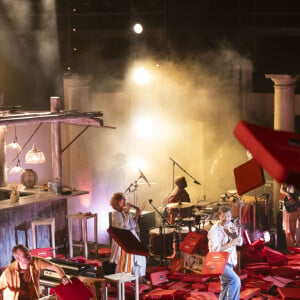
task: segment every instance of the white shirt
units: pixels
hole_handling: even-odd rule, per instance
[[[225,227],[220,224],[220,220],[209,230],[208,235],[209,242],[208,244],[210,253],[211,252],[220,252],[221,250],[221,246],[231,241],[233,238],[227,234],[224,228]],[[237,265],[237,257],[236,246],[233,246],[221,251],[225,252],[229,252],[229,256],[228,263],[235,266]],[[236,227],[231,221],[228,226],[228,233],[232,233],[237,231]],[[239,246],[243,245],[243,240],[241,239]]]

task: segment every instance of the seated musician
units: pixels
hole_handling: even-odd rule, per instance
[[[176,185],[174,189],[171,193],[168,198],[168,204],[170,203],[185,202],[190,202],[190,198],[188,193],[185,189],[187,186],[186,178],[184,176],[180,176],[175,179],[175,185]],[[169,218],[169,223],[173,224],[175,221],[176,217],[178,214],[178,210],[173,208],[169,208],[168,211]],[[182,217],[189,217],[191,212],[191,208],[185,208],[181,210]]]
[[[300,247],[300,240],[296,240],[297,223],[300,227],[300,210],[299,203],[300,194],[299,190],[292,185],[290,185],[283,183],[280,188],[280,192],[284,197],[283,217],[283,221],[282,225],[286,235],[286,243],[287,247],[293,247],[295,246]]]
[[[0,278],[0,288],[3,292],[3,300],[34,300],[40,298],[39,284],[40,270],[43,269],[48,269],[57,272],[61,279],[63,284],[67,284],[71,282],[65,274],[61,267],[49,261],[39,257],[31,255],[29,250],[24,245],[15,245],[12,250],[12,254],[15,260],[5,269]]]

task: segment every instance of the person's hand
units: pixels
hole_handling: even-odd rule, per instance
[[[72,282],[65,274],[62,278],[62,282],[65,286],[66,285],[70,283],[72,283]]]
[[[232,240],[231,242],[233,246],[235,246],[239,245],[242,241],[242,237],[240,236],[238,236],[238,237]]]

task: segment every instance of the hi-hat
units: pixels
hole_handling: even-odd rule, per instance
[[[170,203],[165,206],[168,208],[179,208],[179,209],[192,207],[193,205],[192,203],[188,202],[178,202],[174,203]]]

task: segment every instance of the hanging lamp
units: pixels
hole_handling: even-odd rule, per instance
[[[37,164],[44,163],[45,161],[45,156],[43,152],[37,149],[36,144],[33,144],[33,145],[32,149],[27,152],[25,156],[25,163],[28,164]]]
[[[9,148],[17,151],[18,154],[20,152],[22,148],[21,147],[18,143],[17,140],[16,125],[15,126],[15,134],[13,142],[9,143],[7,146],[7,148]]]

